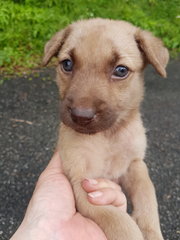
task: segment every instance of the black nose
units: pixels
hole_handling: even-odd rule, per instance
[[[79,125],[86,125],[90,123],[93,119],[95,116],[95,110],[90,108],[72,108],[71,110],[70,108],[71,117],[73,121]]]

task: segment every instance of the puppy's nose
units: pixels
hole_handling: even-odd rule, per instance
[[[90,108],[72,108],[71,110],[70,108],[71,116],[72,120],[76,123],[80,125],[85,125],[90,123],[93,119],[96,113],[94,109]]]

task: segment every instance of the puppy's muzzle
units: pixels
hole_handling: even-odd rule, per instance
[[[89,108],[69,108],[69,111],[71,115],[72,121],[81,126],[85,126],[92,122],[96,115],[96,113],[95,109]]]
[[[61,115],[62,122],[76,131],[81,133],[88,134],[94,134],[98,132],[103,131],[111,127],[115,122],[117,118],[117,116],[116,111],[112,108],[110,108],[106,102],[102,100],[96,98],[92,100],[92,99],[85,97],[87,98],[78,98],[74,99],[71,97],[66,97],[61,103],[60,113]]]

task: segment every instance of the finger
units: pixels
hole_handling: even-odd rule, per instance
[[[82,186],[87,193],[98,190],[104,188],[110,188],[115,189],[119,191],[121,191],[121,187],[119,185],[112,181],[107,179],[102,179],[98,178],[100,179],[84,179],[82,183]]]
[[[127,201],[125,195],[122,191],[120,191],[110,188],[104,188],[94,192],[88,193],[88,199],[92,204],[99,205],[112,205],[116,207],[119,207],[121,210],[126,211],[127,205]]]

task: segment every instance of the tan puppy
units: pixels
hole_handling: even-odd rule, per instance
[[[162,42],[151,34],[123,21],[119,21],[100,19],[92,19],[77,22],[58,32],[45,46],[45,55],[43,61],[45,66],[54,55],[58,58],[57,75],[57,83],[60,89],[61,103],[61,114],[62,122],[59,136],[58,147],[63,163],[64,172],[71,182],[75,196],[77,209],[81,214],[95,221],[104,231],[108,240],[163,240],[160,228],[155,191],[152,183],[149,177],[146,165],[143,160],[145,155],[146,143],[146,137],[139,110],[140,104],[143,98],[143,71],[147,63],[151,63],[159,74],[164,77],[166,76],[165,68],[168,61],[168,51],[163,46]],[[86,194],[80,185],[84,178],[100,178],[100,177],[118,181],[130,197],[133,207],[132,217],[126,213],[119,211],[114,206],[94,206],[87,201]]]

